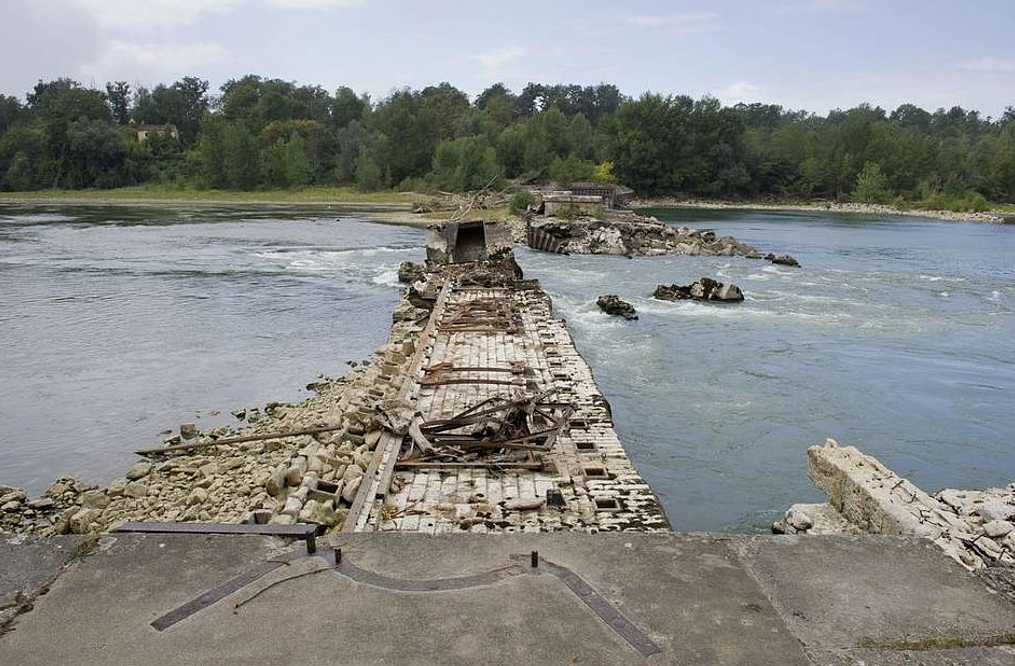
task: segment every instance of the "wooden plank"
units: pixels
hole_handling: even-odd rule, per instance
[[[354,532],[364,511],[368,512],[368,520],[376,499],[387,494],[400,449],[403,437],[385,433],[375,448],[373,456],[342,527],[342,532]],[[407,402],[416,387],[416,375],[421,369],[426,353],[427,342],[437,328],[437,321],[442,315],[451,290],[450,283],[446,283],[442,288],[426,325],[418,337],[415,352],[396,398]],[[387,464],[381,469],[382,462]]]
[[[136,454],[144,456],[156,454],[169,453],[210,446],[226,445],[299,436],[318,434],[342,429],[345,426],[326,426],[276,433],[267,433],[241,436],[202,441],[135,451]]]

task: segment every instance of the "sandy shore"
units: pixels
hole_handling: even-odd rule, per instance
[[[904,210],[890,205],[825,202],[791,204],[787,203],[732,202],[724,201],[706,201],[670,198],[645,198],[631,201],[631,208],[683,208],[713,210],[745,210],[823,212],[887,216],[908,216],[953,221],[963,221],[993,223],[1003,223],[1015,216],[998,211],[990,211],[981,213],[969,212],[957,212],[942,210]]]
[[[346,200],[312,200],[250,197],[191,199],[182,198],[66,196],[33,196],[0,194],[0,204],[21,205],[169,206],[184,206],[193,207],[210,206],[275,207],[354,210],[365,218],[375,222],[425,228],[439,220],[411,212],[412,205],[408,203]],[[630,204],[632,209],[651,208],[680,208],[710,210],[738,210],[824,212],[843,214],[916,217],[949,221],[961,221],[987,223],[1002,223],[1015,221],[1015,213],[993,210],[981,213],[932,210],[902,209],[888,205],[827,202],[801,203],[773,203],[700,200],[667,197],[634,199]]]

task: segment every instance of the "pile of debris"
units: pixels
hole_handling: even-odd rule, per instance
[[[415,416],[404,429],[405,435],[403,450],[396,465],[397,469],[449,469],[461,467],[501,470],[516,469],[541,470],[547,465],[542,456],[550,451],[558,435],[574,410],[572,405],[546,401],[547,394],[529,395],[523,387],[510,394],[501,394],[475,404],[449,418],[424,422]]]

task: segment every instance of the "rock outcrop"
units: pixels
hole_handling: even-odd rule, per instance
[[[789,255],[776,255],[769,253],[763,258],[773,264],[779,265],[783,265],[791,267],[799,267],[800,265],[798,261],[793,257]]]
[[[411,284],[424,279],[425,273],[425,269],[423,265],[409,261],[405,261],[400,263],[397,271],[398,281],[404,284]]]
[[[598,297],[597,302],[598,307],[607,314],[622,317],[626,320],[638,320],[635,308],[631,304],[624,301],[616,295],[603,295]]]
[[[529,220],[527,229],[536,233],[515,233],[516,239],[525,243],[527,238],[543,238],[543,245],[547,244],[545,240],[548,236],[557,242],[558,252],[573,254],[597,254],[639,256],[683,255],[696,256],[737,256],[760,258],[760,253],[754,248],[744,244],[729,236],[718,237],[713,231],[670,226],[652,218],[626,212],[611,214],[604,219],[585,217],[570,220],[553,217],[534,217]]]
[[[975,490],[971,491],[947,489],[931,496],[875,459],[850,446],[842,447],[829,438],[825,446],[814,446],[808,449],[808,476],[828,497],[828,505],[796,505],[772,528],[781,533],[865,533],[921,536],[933,541],[948,555],[970,570],[997,565],[1015,565],[1015,482],[1004,489]],[[828,508],[839,516],[839,522],[833,516],[818,524],[813,515],[828,516]]]
[[[703,277],[689,285],[684,286],[676,285],[658,285],[652,296],[657,299],[664,300],[688,300],[730,302],[739,302],[744,300],[744,296],[740,288],[731,283],[722,283],[707,277]]]

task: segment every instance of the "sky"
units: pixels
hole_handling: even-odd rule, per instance
[[[39,82],[66,76],[96,88],[117,80],[148,87],[190,76],[208,80],[214,92],[228,80],[251,74],[334,90],[344,85],[377,101],[404,87],[419,89],[445,81],[474,96],[499,81],[517,93],[529,82],[591,85],[606,82],[635,98],[645,92],[715,97],[725,104],[760,102],[821,114],[869,102],[889,111],[907,102],[931,110],[959,106],[996,118],[1015,103],[1015,0],[623,0],[539,0],[0,0],[0,93],[22,98]]]

